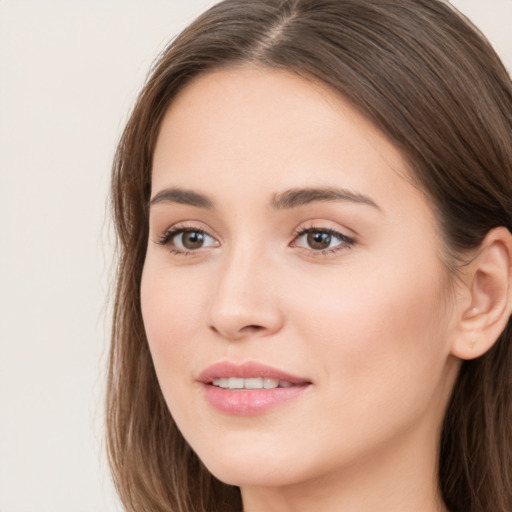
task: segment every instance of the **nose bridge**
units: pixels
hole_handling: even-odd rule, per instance
[[[272,285],[273,279],[274,267],[267,251],[253,241],[249,240],[234,244],[227,250],[220,266],[216,284],[209,307],[207,321],[210,328],[227,338],[238,338],[251,333],[269,334],[279,329],[282,319],[277,299],[276,288]]]

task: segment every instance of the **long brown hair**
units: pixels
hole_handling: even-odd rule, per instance
[[[180,434],[164,402],[153,367],[142,323],[139,292],[148,234],[147,205],[150,193],[152,157],[162,117],[178,91],[199,75],[215,68],[248,64],[285,69],[328,84],[367,117],[402,151],[417,182],[430,198],[445,237],[453,272],[457,272],[457,254],[478,247],[488,230],[501,225],[512,231],[512,84],[506,70],[482,34],[448,4],[438,0],[224,0],[206,12],[173,41],[161,55],[139,97],[117,148],[112,177],[112,207],[119,243],[119,257],[107,397],[108,452],[117,489],[128,512],[224,512],[242,509],[239,489],[221,483],[209,474]],[[445,503],[454,512],[511,512],[512,506],[512,326],[510,322],[498,341],[483,357],[463,363],[443,425],[439,458],[439,481]]]

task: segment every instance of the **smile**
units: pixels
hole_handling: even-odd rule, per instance
[[[269,366],[254,362],[247,362],[240,365],[229,362],[220,362],[211,366],[201,373],[198,379],[202,386],[206,400],[213,408],[225,414],[236,416],[252,416],[262,414],[278,406],[298,398],[311,387],[312,382],[305,378],[298,377]]]
[[[286,388],[294,386],[292,382],[270,378],[254,377],[256,378],[246,378],[231,377],[227,378],[217,378],[212,380],[212,385],[225,389],[245,389],[249,390],[258,389],[265,389]]]

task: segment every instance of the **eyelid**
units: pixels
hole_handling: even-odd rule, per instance
[[[192,221],[184,221],[172,225],[166,229],[159,235],[158,234],[154,242],[158,245],[165,246],[171,253],[181,255],[187,255],[201,252],[202,249],[206,249],[212,247],[218,247],[220,244],[218,237],[210,232],[211,230],[200,226],[196,223]],[[194,232],[203,234],[215,241],[215,244],[210,245],[193,249],[179,248],[171,245],[172,240],[179,235],[188,232]]]
[[[296,227],[292,239],[287,246],[307,252],[314,256],[324,256],[346,250],[350,249],[357,241],[355,236],[344,233],[344,229],[339,227],[333,227],[331,222],[323,220],[311,220]],[[165,246],[171,253],[181,255],[198,254],[211,247],[218,247],[221,245],[219,236],[212,234],[212,230],[207,227],[203,227],[202,223],[194,221],[183,221],[172,225],[160,234],[154,241],[157,245]],[[300,246],[296,243],[299,238],[312,232],[316,232],[328,234],[338,240],[339,242],[336,246],[323,249],[317,249]],[[171,244],[172,240],[179,235],[188,232],[195,232],[203,234],[215,242],[209,245],[191,249],[176,247]]]
[[[306,251],[313,256],[320,257],[329,255],[352,248],[357,242],[357,240],[355,236],[344,234],[343,229],[333,227],[330,222],[318,220],[320,221],[310,221],[307,223],[302,225],[295,229],[293,238],[289,245],[297,248]],[[337,238],[340,242],[337,246],[323,249],[316,249],[304,247],[296,245],[296,241],[301,237],[312,232],[325,233]]]

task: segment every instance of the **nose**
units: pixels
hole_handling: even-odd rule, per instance
[[[276,333],[282,328],[284,318],[280,305],[277,276],[273,265],[262,254],[251,253],[251,249],[247,248],[234,252],[223,262],[215,282],[216,286],[207,313],[207,323],[209,328],[219,335],[230,340],[237,340],[252,336],[264,337]]]

